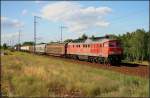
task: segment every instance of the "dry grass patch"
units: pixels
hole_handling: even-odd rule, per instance
[[[23,72],[25,75],[39,78],[45,80],[47,79],[47,73],[45,71],[44,67],[40,66],[42,67],[36,66],[38,67],[34,66],[26,66],[22,68]]]
[[[80,64],[76,64],[72,62],[68,62],[63,60],[50,57],[35,55],[27,53],[19,52],[12,52],[12,55],[6,55],[2,57],[2,91],[3,95],[16,96],[67,96],[71,97],[72,96],[102,96],[100,97],[107,96],[107,97],[114,96],[129,97],[133,96],[144,97],[149,95],[149,84],[148,79],[144,79],[137,77],[130,76],[124,75],[106,70],[105,70],[94,68],[90,66],[84,66]]]

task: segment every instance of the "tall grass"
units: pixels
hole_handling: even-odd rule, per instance
[[[123,75],[118,73],[100,69],[94,68],[89,66],[85,66],[80,64],[76,64],[72,62],[68,62],[61,59],[57,59],[52,57],[47,57],[35,55],[27,53],[19,52],[12,52],[12,55],[6,55],[2,56],[2,93],[3,95],[14,96],[105,96],[109,97],[107,96],[131,97],[129,96],[138,97],[145,97],[149,96],[149,84],[148,79],[144,79],[139,77]]]

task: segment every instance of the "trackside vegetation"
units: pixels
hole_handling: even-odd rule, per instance
[[[136,31],[132,32],[128,32],[125,34],[117,36],[117,38],[121,41],[123,49],[124,49],[124,56],[125,60],[134,61],[141,61],[145,60],[149,61],[150,55],[150,34],[149,30],[147,33],[144,29],[137,29]]]
[[[60,96],[88,96],[93,97],[97,96],[108,97],[142,97],[148,97],[149,95],[149,80],[147,79],[134,76],[130,76],[118,73],[100,69],[89,66],[86,66],[72,62],[68,62],[61,59],[57,59],[49,56],[44,56],[31,54],[23,52],[13,52],[7,51],[7,55],[2,55],[1,57],[2,71],[2,78],[1,76],[2,84],[1,86],[2,90],[2,95],[13,97],[18,96],[30,96],[34,97],[39,96],[37,97],[44,96],[49,96],[53,97]]]

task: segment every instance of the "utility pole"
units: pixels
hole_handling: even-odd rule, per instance
[[[60,28],[61,32],[61,44],[62,42],[62,29],[65,28],[66,28],[66,26],[62,26],[61,24]]]
[[[37,20],[35,19],[40,18],[42,18],[38,16],[34,16],[34,54],[35,52],[36,40],[36,26]]]
[[[17,45],[18,52],[20,49],[20,37],[21,29],[20,28],[18,34],[19,32],[18,36],[18,47]]]
[[[19,30],[19,34],[18,43],[20,46],[20,36],[21,30]]]
[[[15,36],[13,34],[12,36],[12,48],[14,45],[14,40]]]
[[[36,40],[36,16],[34,16],[34,52],[35,54],[35,50]]]

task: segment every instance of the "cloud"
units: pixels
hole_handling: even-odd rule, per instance
[[[6,43],[8,45],[13,45],[18,44],[18,40],[19,34],[18,32],[6,32],[2,34],[1,35],[1,44]],[[22,42],[22,37],[21,38],[20,42]],[[22,36],[22,33],[21,35]]]
[[[25,9],[21,11],[23,12],[20,14],[25,15],[29,12]]]
[[[40,4],[42,2],[37,0],[35,2],[35,3]]]
[[[9,38],[16,37],[20,34],[17,32],[13,32],[15,33],[8,33],[2,34],[2,38]]]
[[[19,28],[24,26],[24,23],[16,19],[11,19],[7,17],[3,17],[2,15],[1,20],[1,25],[4,27],[9,28],[7,27],[12,28]]]
[[[91,6],[87,7],[83,7],[83,6],[77,3],[69,2],[62,1],[64,2],[57,2],[52,4],[48,4],[43,7],[41,11],[41,13],[42,17],[51,21],[56,22],[63,22],[65,26],[67,26],[69,31],[72,32],[80,33],[84,33],[88,31],[90,29],[94,27],[101,28],[109,26],[110,23],[105,20],[105,15],[109,14],[112,10],[111,8],[107,7],[95,7]]]
[[[1,21],[5,21],[9,18],[3,16],[1,16]]]

